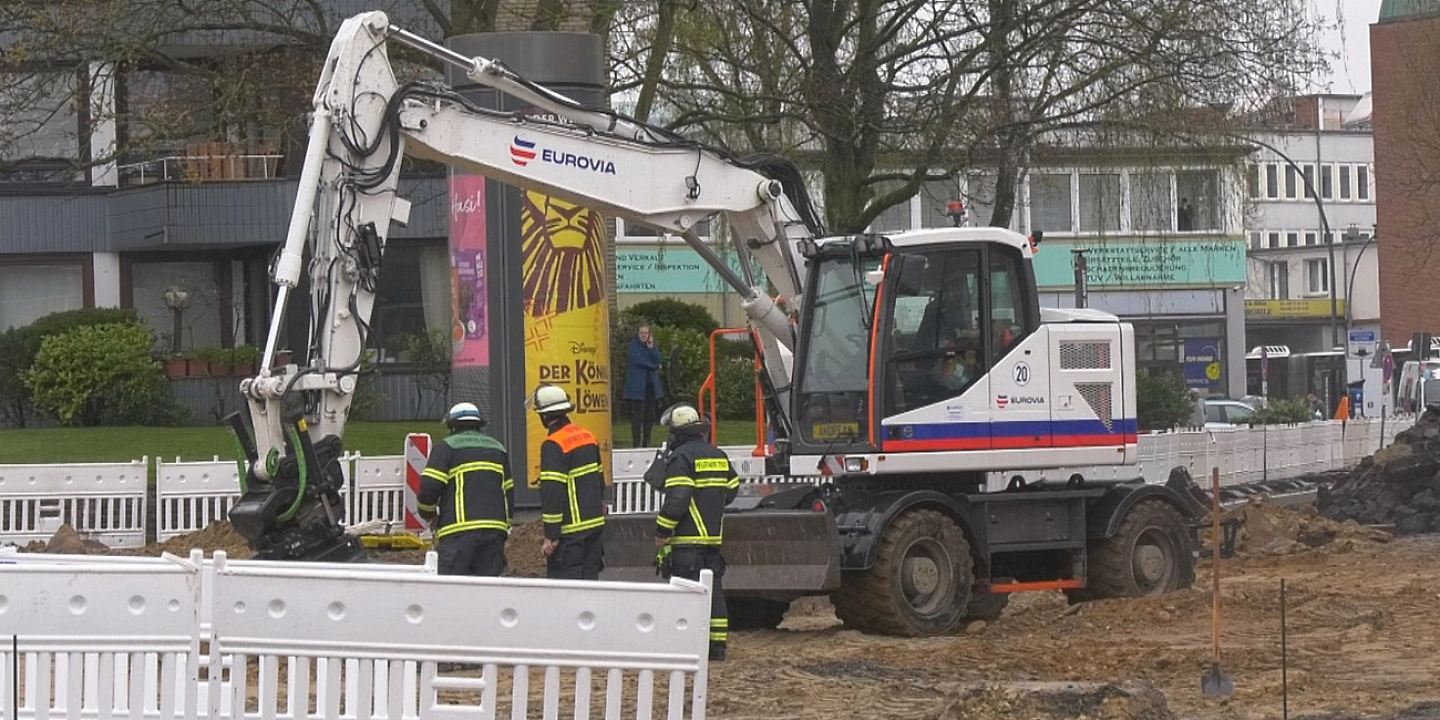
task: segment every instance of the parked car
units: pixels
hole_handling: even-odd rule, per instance
[[[1245,423],[1256,411],[1252,405],[1236,400],[1220,398],[1205,399],[1206,429],[1231,428]]]

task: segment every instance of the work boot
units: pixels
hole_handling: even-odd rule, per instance
[[[725,660],[726,650],[726,645],[711,645],[709,649],[709,660],[713,662],[722,662]]]

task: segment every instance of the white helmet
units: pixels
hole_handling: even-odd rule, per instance
[[[454,405],[449,411],[445,419],[446,426],[452,428],[456,425],[463,422],[472,422],[484,425],[484,419],[476,405],[469,402],[462,402]]]
[[[538,386],[531,399],[531,406],[538,414],[545,414],[569,411],[573,409],[573,405],[564,389],[560,387],[546,384]]]
[[[701,422],[700,415],[696,409],[690,405],[682,403],[670,407],[663,413],[660,419],[661,425],[675,429],[687,427]]]

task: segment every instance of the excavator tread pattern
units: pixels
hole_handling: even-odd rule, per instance
[[[1195,575],[1192,538],[1185,517],[1168,502],[1158,499],[1142,500],[1131,508],[1113,536],[1092,542],[1088,551],[1088,575],[1086,588],[1066,592],[1070,602],[1138,596],[1142,594],[1132,578],[1130,550],[1138,533],[1150,525],[1167,528],[1175,547],[1176,578],[1171,587],[1163,588],[1160,592],[1169,592],[1193,585]]]
[[[864,632],[913,637],[940,635],[953,632],[966,614],[969,593],[973,583],[973,557],[963,532],[950,517],[934,510],[912,510],[900,516],[887,527],[876,550],[874,563],[869,571],[846,574],[840,589],[832,593],[832,601],[838,618],[847,626]],[[966,592],[940,619],[917,618],[904,603],[899,575],[904,553],[910,542],[927,535],[939,538],[956,558],[955,580]]]

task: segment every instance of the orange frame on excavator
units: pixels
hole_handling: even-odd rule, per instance
[[[719,337],[727,335],[744,335],[749,336],[752,331],[748,328],[722,328],[711,332],[709,339],[709,371],[697,394],[697,409],[711,419],[711,443],[718,443],[718,399],[716,390],[717,364],[717,341]],[[753,358],[755,377],[754,387],[756,414],[755,418],[756,436],[756,445],[751,454],[755,457],[763,457],[767,455],[765,410],[759,374],[763,370],[761,358],[757,350]]]

